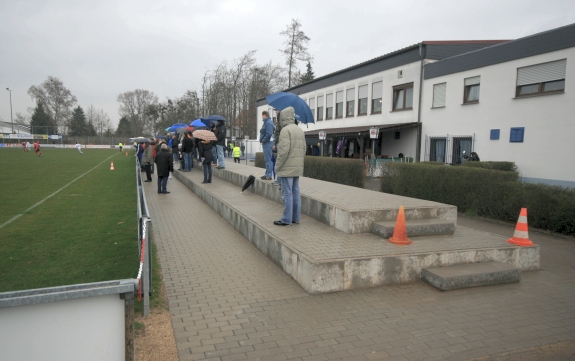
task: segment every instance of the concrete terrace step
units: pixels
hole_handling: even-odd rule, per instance
[[[202,184],[203,172],[197,169],[186,173],[176,172],[174,176],[185,185],[281,269],[299,283],[304,290],[311,294],[325,293],[416,281],[420,279],[422,268],[472,262],[481,262],[495,260],[512,263],[523,270],[539,270],[539,247],[516,247],[505,242],[506,238],[458,226],[452,236],[435,236],[431,243],[427,237],[417,237],[410,246],[400,246],[389,243],[373,233],[349,234],[303,214],[300,224],[284,227],[275,226],[272,222],[279,219],[283,211],[283,206],[277,202],[250,192],[240,193],[241,187],[217,178],[225,172],[227,178],[249,175],[255,169],[248,166],[237,176],[233,165],[226,165],[226,170],[215,170],[212,184]],[[328,195],[359,191],[356,195],[356,201],[365,196],[367,204],[376,192],[363,193],[361,189],[323,182],[322,193]],[[263,192],[275,192],[279,198],[279,189],[257,178],[253,187]],[[302,178],[302,191],[309,192],[308,186],[313,187],[314,183],[307,178]]]
[[[395,221],[400,206],[404,206],[406,220],[439,219],[455,223],[457,219],[457,207],[440,203],[395,195],[317,180],[311,178],[301,177],[300,182],[302,205],[302,213],[346,233],[354,234],[372,232],[372,222],[387,221]],[[215,170],[213,175],[241,188],[249,175],[258,171],[257,182],[248,190],[258,195],[282,204],[281,194],[277,186],[272,185],[272,181],[261,181],[260,177],[265,173],[264,169],[227,162],[224,170]]]
[[[409,237],[443,235],[452,235],[455,230],[455,222],[438,219],[421,219],[419,220],[406,220],[407,237]],[[386,239],[391,237],[394,231],[396,222],[394,221],[383,221],[381,222],[374,222],[372,226],[372,232]]]
[[[521,278],[521,270],[508,264],[494,261],[487,262],[453,265],[445,267],[439,267],[427,268],[422,270],[422,280],[427,283],[443,291],[482,286],[520,282]]]

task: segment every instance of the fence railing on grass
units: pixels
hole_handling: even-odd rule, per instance
[[[136,168],[137,204],[138,238],[138,247],[140,259],[140,268],[138,273],[139,289],[139,296],[143,298],[143,315],[147,317],[150,313],[150,297],[152,293],[152,264],[151,260],[152,254],[152,250],[150,236],[151,217],[150,217],[145,195],[142,184],[142,179],[140,171],[141,165],[136,158]]]

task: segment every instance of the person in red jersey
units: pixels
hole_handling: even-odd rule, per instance
[[[38,141],[39,142],[34,142],[34,145],[35,153],[41,157],[42,155],[41,151],[40,150],[40,142]]]
[[[24,147],[23,148],[24,152],[27,152],[28,150],[27,145],[26,147],[26,143],[25,141],[20,144]]]

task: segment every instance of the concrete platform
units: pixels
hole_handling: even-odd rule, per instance
[[[445,267],[435,267],[422,270],[422,280],[430,285],[443,291],[453,290],[465,288],[520,282],[521,278],[521,270],[508,264],[494,261],[486,262],[454,265]]]
[[[176,172],[174,176],[190,189],[279,267],[294,279],[310,294],[325,293],[416,281],[420,279],[422,269],[432,267],[497,260],[512,265],[522,270],[539,270],[539,247],[516,247],[505,242],[507,238],[476,231],[463,227],[456,227],[453,235],[415,238],[411,246],[392,245],[370,231],[374,219],[388,216],[396,211],[392,207],[403,205],[412,209],[410,217],[433,214],[437,216],[456,220],[456,207],[381,193],[302,177],[300,183],[302,194],[302,202],[307,204],[301,224],[288,227],[273,226],[273,221],[279,219],[283,210],[279,189],[270,183],[257,179],[253,187],[254,192],[240,193],[241,186],[248,175],[262,169],[227,162],[225,171],[214,169],[213,184],[201,184],[203,173],[197,168],[187,173]],[[389,208],[382,210],[382,204]],[[362,213],[367,220],[361,218]],[[357,231],[367,229],[362,233]]]

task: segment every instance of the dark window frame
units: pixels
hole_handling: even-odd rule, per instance
[[[346,111],[345,116],[348,117],[355,117],[355,100],[348,100],[346,103]],[[349,114],[350,110],[350,104],[351,102],[352,109],[352,113],[351,115]]]
[[[325,98],[326,106],[326,115],[325,120],[329,120],[333,119],[333,102],[334,93],[330,93],[330,94],[326,94]],[[332,97],[332,101],[331,104],[332,106],[327,106],[328,98],[329,95],[333,96]],[[330,109],[331,111],[331,116],[330,113]]]
[[[413,110],[413,92],[414,84],[412,81],[411,83],[407,83],[399,85],[393,86],[392,97],[392,110],[393,112],[400,111],[404,111]],[[403,100],[403,107],[401,108],[396,108],[396,98],[399,91],[404,91]],[[406,107],[407,91],[407,89],[412,89],[412,102],[411,107]]]
[[[560,94],[565,92],[565,79],[560,79],[556,80],[530,84],[526,84],[521,86],[516,86],[516,98],[530,97],[534,96],[538,96],[552,94]],[[563,81],[563,88],[555,90],[547,91],[544,90],[546,84],[558,82]],[[524,94],[520,94],[521,88],[529,86],[533,86],[534,85],[538,85],[538,90],[535,92]]]

